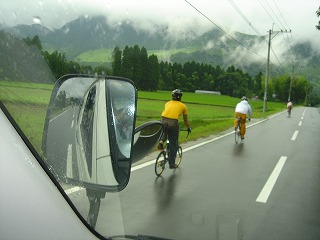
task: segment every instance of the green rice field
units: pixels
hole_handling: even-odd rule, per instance
[[[47,109],[53,85],[47,84],[12,82],[0,81],[0,99],[11,113],[18,124],[25,133],[30,142],[35,146],[36,150],[40,151],[41,148],[43,128]],[[183,94],[182,101],[188,106],[188,118],[193,130],[186,140],[184,136],[180,136],[179,142],[183,142],[205,137],[215,134],[232,127],[234,116],[234,108],[239,99],[226,96],[209,94],[199,94],[187,92]],[[165,103],[171,99],[171,93],[167,91],[150,92],[138,91],[137,118],[136,124],[137,126],[145,122],[155,120],[160,120],[162,111]],[[253,118],[263,118],[271,114],[284,110],[285,106],[281,103],[268,102],[267,107],[267,112],[263,114],[263,101],[259,100],[250,100],[249,102],[253,109]],[[181,128],[185,127],[181,116],[180,122]]]

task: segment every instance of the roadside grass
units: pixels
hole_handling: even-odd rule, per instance
[[[47,105],[27,104],[20,103],[14,102],[3,102],[6,107],[11,114],[15,121],[19,126],[33,146],[34,146],[38,153],[41,153],[42,138],[47,108]]]
[[[46,84],[29,83],[21,82],[12,82],[0,81],[0,99],[3,103],[26,136],[38,152],[40,153],[41,149],[42,139],[42,135],[46,113],[51,94],[54,85]]]
[[[188,118],[193,130],[187,140],[182,133],[179,138],[180,143],[210,136],[212,134],[217,134],[222,131],[229,129],[233,126],[235,105],[240,101],[240,99],[227,96],[210,94],[199,94],[187,92],[183,94],[182,101],[188,106]],[[143,91],[139,91],[138,96],[137,126],[147,121],[154,120],[160,120],[164,105],[171,97],[170,91],[147,92]],[[253,110],[253,114],[252,118],[263,118],[275,113],[283,110],[285,106],[281,103],[271,102],[267,102],[267,111],[263,114],[263,100],[248,100]],[[181,117],[179,123],[181,129],[186,128]]]
[[[38,105],[36,104],[42,104],[47,105],[49,102],[52,89],[33,88],[18,86],[19,87],[8,86],[4,86],[0,85],[0,100],[4,101],[19,102]]]
[[[40,152],[42,141],[42,134],[47,108],[54,85],[48,84],[25,83],[0,81],[0,99],[8,109],[31,143],[35,146],[36,150]],[[232,127],[234,118],[234,108],[239,99],[226,96],[209,94],[199,94],[186,92],[183,95],[182,101],[188,106],[188,118],[193,130],[187,140],[182,132],[178,141],[184,142],[207,137],[212,134],[216,134]],[[142,123],[154,120],[161,120],[161,113],[166,102],[171,99],[171,91],[148,92],[144,91],[138,91],[137,115],[136,126],[141,125]],[[253,109],[253,118],[263,118],[271,114],[281,111],[286,107],[281,103],[268,102],[266,114],[262,112],[263,106],[263,101],[259,100],[248,100]],[[185,128],[182,117],[179,122],[181,128]]]

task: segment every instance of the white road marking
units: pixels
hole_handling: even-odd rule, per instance
[[[220,136],[198,144],[192,146],[187,148],[183,149],[183,153],[187,152],[194,149],[202,146],[209,143],[213,142],[230,135],[235,133],[232,131],[230,132]],[[156,159],[154,159],[139,165],[135,166],[131,168],[131,172],[138,170],[151,165],[154,164],[155,164]],[[257,122],[249,125],[246,127],[247,129],[261,123],[278,116],[279,115],[283,113],[283,112],[276,114],[267,118]]]
[[[256,200],[256,202],[265,203],[266,203],[270,194],[283,167],[286,161],[287,157],[285,156],[281,156],[276,166],[271,174]]]
[[[66,174],[68,178],[73,178],[72,162],[72,144],[69,144],[68,146],[67,155],[67,159]]]
[[[65,192],[67,195],[72,193],[85,189],[81,187],[74,187],[66,190],[65,191]]]
[[[296,140],[297,136],[299,132],[300,131],[296,130],[293,135],[291,139],[292,141]]]
[[[68,109],[65,109],[63,112],[53,118],[48,121],[51,122],[55,120],[67,112]]]
[[[71,127],[72,129],[74,125],[74,120],[72,120]]]
[[[197,144],[187,148],[183,149],[183,153],[184,153],[191,150],[199,147],[209,143],[217,140],[232,134],[234,134],[234,131],[233,131],[231,132],[230,132],[221,136],[217,137],[207,141]],[[135,166],[131,168],[131,172],[141,169],[150,165],[155,164],[156,159],[154,159],[139,165]]]
[[[300,121],[298,125],[301,126],[302,125],[302,121]]]
[[[202,146],[211,142],[213,142],[220,139],[235,133],[232,130],[231,132],[204,142],[197,144],[188,148],[183,149],[183,153]],[[149,161],[138,165],[131,168],[131,172],[138,170],[151,165],[155,164],[156,159],[154,159]],[[264,122],[271,119],[276,117],[284,113],[286,111],[275,114],[255,123],[251,124],[246,127],[247,129],[256,125]],[[83,188],[78,187],[74,187],[64,191],[68,194],[75,192],[76,192],[83,189]]]
[[[305,114],[307,109],[306,108],[303,112],[303,117]]]
[[[151,165],[155,164],[156,160],[156,159],[149,161],[142,164],[140,164],[131,168],[131,172],[141,169],[150,165]]]

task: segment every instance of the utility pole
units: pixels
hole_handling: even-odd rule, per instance
[[[305,102],[305,106],[308,106],[308,98],[310,83],[309,79],[308,82],[306,93]]]
[[[272,30],[269,30],[269,34],[268,47],[268,53],[267,62],[266,71],[265,86],[264,99],[263,112],[266,112],[267,96],[268,80],[269,71],[270,55],[271,39]]]
[[[294,67],[293,65],[292,74],[292,75],[290,83],[289,91],[288,102],[291,101],[291,93],[292,85],[294,77]]]
[[[269,30],[268,32],[269,32],[268,49],[267,65],[266,70],[265,86],[264,99],[263,112],[266,112],[267,106],[267,92],[268,84],[269,72],[270,56],[271,40],[272,40],[271,36],[274,32],[275,33],[274,37],[279,33],[291,33],[291,29],[289,32],[287,30],[283,31],[284,30],[278,31]]]

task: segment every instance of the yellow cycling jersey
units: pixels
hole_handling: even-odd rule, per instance
[[[171,119],[175,119],[178,120],[181,114],[187,114],[188,112],[187,108],[185,104],[179,101],[173,100],[169,101],[165,104],[165,106],[164,110],[161,115],[161,116],[167,118]]]

